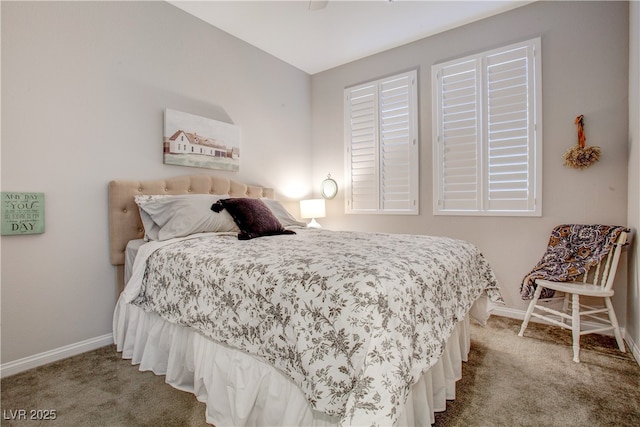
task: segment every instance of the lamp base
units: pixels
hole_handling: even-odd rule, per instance
[[[322,226],[313,218],[307,225],[308,228],[322,228]]]

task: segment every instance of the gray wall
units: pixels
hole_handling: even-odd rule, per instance
[[[344,87],[414,67],[419,69],[420,158],[420,216],[344,215],[344,193],[327,204],[328,216],[322,223],[333,228],[444,235],[466,239],[478,245],[495,268],[506,302],[503,314],[520,316],[527,303],[519,297],[519,285],[523,277],[539,260],[545,249],[550,230],[559,223],[594,223],[627,224],[627,178],[629,5],[625,2],[537,2],[490,18],[455,29],[312,76],[313,180],[318,183],[329,171],[344,188],[342,93]],[[511,217],[477,217],[433,216],[432,211],[432,154],[431,67],[434,63],[530,38],[542,36],[543,103],[543,216],[535,218]],[[603,154],[599,162],[586,170],[580,171],[563,166],[562,154],[578,141],[574,118],[584,113],[587,144],[600,146]],[[620,319],[626,319],[626,288],[619,286],[615,302]],[[626,284],[626,267],[622,266],[621,283]]]
[[[2,2],[2,135],[1,177],[2,191],[45,192],[46,207],[46,233],[27,236],[3,236],[1,241],[2,319],[2,364],[111,333],[112,312],[115,302],[115,274],[108,255],[107,184],[111,179],[152,179],[194,173],[217,173],[211,170],[162,165],[163,109],[170,108],[237,124],[242,131],[240,172],[225,174],[240,181],[274,187],[280,196],[302,196],[309,191],[311,160],[310,133],[310,76],[163,2]]]
[[[640,2],[636,1],[630,3],[630,10],[629,83],[629,152],[628,225],[636,231],[635,237],[629,252],[630,256],[629,267],[629,277],[627,297],[627,305],[628,309],[626,323],[628,342],[633,342],[636,346],[635,350],[636,360],[640,360],[640,309],[640,256],[638,232],[640,228]]]

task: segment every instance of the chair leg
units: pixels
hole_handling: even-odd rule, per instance
[[[609,297],[605,297],[605,302],[608,312],[609,318],[614,329],[614,334],[619,348],[622,352],[626,352],[625,346],[621,334],[618,322],[613,307],[611,299]]]
[[[562,312],[567,314],[569,307],[570,294],[565,292],[563,299],[563,303]],[[563,323],[566,323],[566,319],[563,317],[559,320]]]
[[[574,362],[580,362],[579,358],[580,342],[580,329],[579,294],[572,294],[572,325],[573,351],[574,356],[573,359]]]
[[[518,335],[522,337],[527,327],[529,321],[534,310],[538,300],[541,294],[543,287],[538,285],[535,292],[534,291],[534,296],[529,305],[524,318],[520,331]]]

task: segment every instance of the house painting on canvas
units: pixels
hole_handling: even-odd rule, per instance
[[[240,128],[234,125],[170,109],[165,109],[163,150],[165,164],[233,171],[239,171],[240,153],[239,149],[240,139]]]

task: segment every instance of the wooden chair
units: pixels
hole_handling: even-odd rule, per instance
[[[583,275],[582,281],[566,282],[557,282],[541,279],[534,280],[537,286],[533,297],[526,312],[525,317],[518,335],[523,335],[532,316],[552,324],[572,331],[574,361],[579,363],[580,336],[585,334],[596,333],[612,330],[620,350],[625,353],[625,346],[613,307],[611,299],[614,294],[613,285],[622,247],[627,242],[627,232],[621,232],[613,248],[597,266]],[[562,309],[558,310],[539,304],[540,295],[545,288],[565,293]],[[596,307],[580,304],[580,296],[602,298],[605,305]],[[588,318],[589,322],[587,328],[580,323],[583,316]]]

